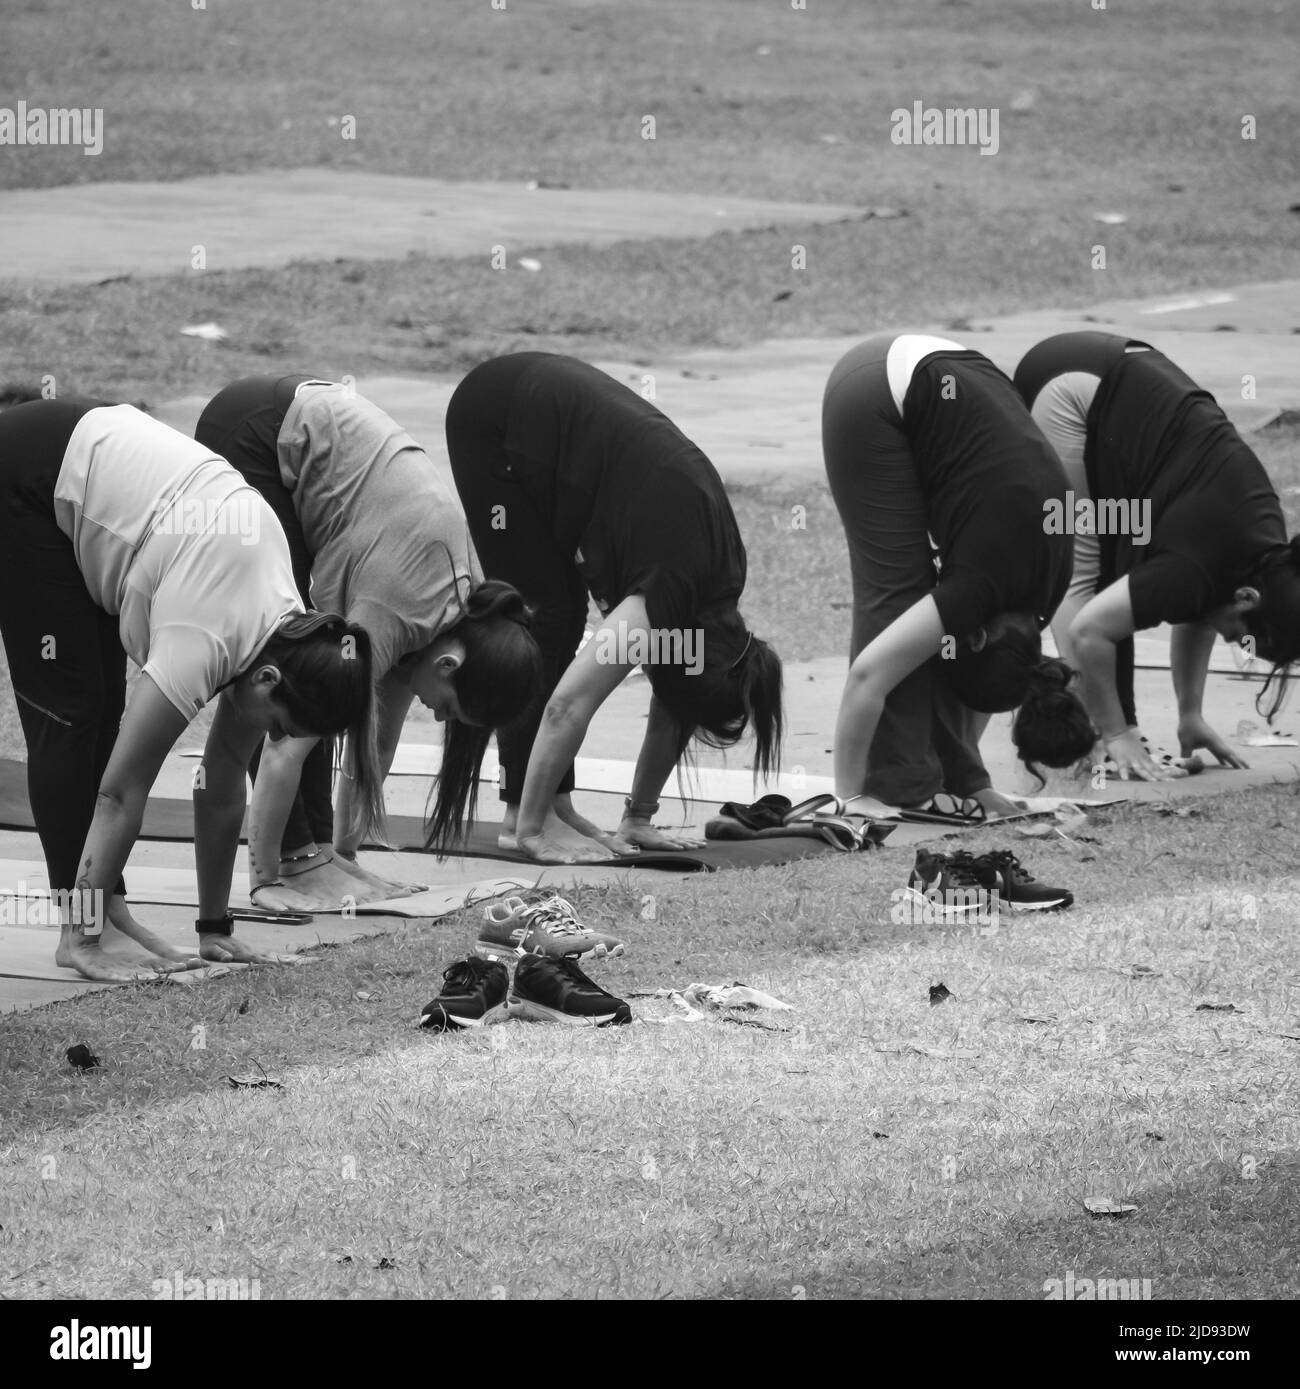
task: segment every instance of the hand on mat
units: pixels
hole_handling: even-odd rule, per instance
[[[1023,814],[1027,807],[1024,802],[1007,797],[991,786],[975,793],[974,797],[983,807],[988,819]]]
[[[200,937],[200,953],[205,961],[223,964],[282,964],[299,965],[307,963],[302,956],[275,952],[261,952],[245,946],[234,937],[204,932]]]
[[[1178,728],[1178,739],[1182,758],[1188,758],[1199,749],[1203,748],[1215,757],[1220,765],[1244,770],[1250,765],[1199,715],[1190,715],[1181,719]]]
[[[1119,780],[1158,781],[1183,778],[1188,775],[1186,768],[1171,766],[1163,766],[1151,758],[1138,733],[1134,731],[1127,732],[1105,740],[1106,752],[1116,765]]]
[[[703,847],[705,840],[677,831],[667,831],[651,824],[647,821],[623,819],[618,832],[619,839],[641,850],[665,851],[686,850]]]

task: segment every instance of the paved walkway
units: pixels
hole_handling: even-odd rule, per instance
[[[982,352],[1009,373],[1033,344],[1054,333],[1084,329],[1124,332],[1151,342],[1210,391],[1243,432],[1260,427],[1283,411],[1300,409],[1300,331],[1300,280],[1096,306],[1087,309],[1030,311],[977,322],[972,330],[956,331],[925,321],[879,325],[870,331],[940,333]],[[603,359],[597,365],[640,391],[653,387],[655,402],[703,448],[728,482],[824,478],[820,441],[821,394],[830,371],[841,356],[870,332],[855,337],[768,340],[737,350],[710,349],[649,357],[650,365]],[[443,425],[447,403],[459,378],[450,376],[405,377],[381,376],[359,379],[356,389],[383,407],[431,451],[445,453]],[[207,397],[195,395],[160,405],[154,413],[175,427],[191,433]],[[1245,376],[1254,376],[1254,399],[1242,399]]]
[[[94,282],[118,275],[166,275],[189,271],[193,246],[205,247],[207,270],[282,266],[294,260],[399,259],[411,254],[490,257],[494,245],[503,245],[510,260],[528,251],[564,243],[607,245],[617,241],[706,236],[718,231],[848,220],[863,216],[864,208],[630,190],[531,188],[521,184],[453,182],[347,171],[301,169],[213,176],[169,183],[100,183],[0,193],[0,277],[66,283]]]

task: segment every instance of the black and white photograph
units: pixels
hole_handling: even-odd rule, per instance
[[[787,1303],[887,1303],[896,1356],[931,1353],[929,1304],[995,1365],[1282,1362],[1281,1304],[1300,1294],[1300,576],[1300,7],[1283,0],[7,0],[0,7],[0,1303],[11,1366],[189,1370],[207,1318],[171,1304],[222,1301],[225,1336],[287,1337],[302,1371],[345,1372],[400,1336],[409,1303],[562,1304],[608,1303]]]

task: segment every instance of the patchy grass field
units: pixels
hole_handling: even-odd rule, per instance
[[[1151,1278],[1153,1298],[1296,1297],[1300,1221],[1296,1063],[1300,1032],[1293,866],[1300,802],[1290,786],[1193,806],[1187,817],[1128,807],[1093,826],[1089,862],[1024,839],[1021,856],[1042,878],[1068,880],[1079,899],[1070,913],[960,929],[908,924],[890,901],[908,858],[891,852],[639,889],[589,889],[573,895],[585,918],[627,933],[631,955],[590,972],[620,993],[742,978],[795,1004],[777,1032],[717,1023],[665,1024],[666,1004],[634,1000],[637,1023],[610,1032],[509,1023],[480,1034],[433,1038],[410,1027],[474,927],[465,915],[322,955],[310,969],[250,972],[190,990],[163,985],[116,990],[4,1020],[1,1180],[8,1208],[0,1235],[8,1296],[142,1296],[176,1268],[198,1277],[259,1279],[262,1297],[929,1297],[1042,1299],[1049,1278]],[[224,1077],[261,1067],[285,1083],[283,1092],[231,1091]],[[84,1040],[104,1061],[98,1071],[73,1072],[62,1051]],[[1081,1203],[1101,1195],[1138,1207],[1126,1218],[1093,1217]],[[941,981],[953,997],[933,1008],[928,989]]]
[[[585,917],[628,934],[630,958],[592,971],[620,993],[743,978],[795,1004],[787,1032],[665,1021],[663,1004],[636,999],[637,1024],[605,1033],[507,1025],[478,1036],[429,1037],[409,1027],[473,929],[463,916],[332,951],[307,970],[246,972],[196,989],[134,986],[3,1019],[0,1029],[0,1297],[148,1296],[157,1277],[258,1278],[263,1297],[1041,1297],[1050,1278],[1151,1278],[1154,1298],[1296,1297],[1300,1199],[1297,1195],[1296,793],[1280,787],[1193,805],[1185,818],[1138,806],[1099,817],[1082,857],[1025,839],[1022,856],[1040,877],[1065,879],[1080,899],[1071,913],[957,933],[893,918],[891,897],[909,866],[901,851],[663,884],[651,894],[587,889],[574,896]],[[497,274],[465,261],[348,262],[37,292],[0,274],[0,376],[156,401],[256,370],[457,371],[489,353],[534,345],[591,356],[794,334],[865,332],[901,318],[951,321],[1017,308],[1292,275],[1297,251],[1293,11],[1282,5],[1163,0],[1098,13],[1079,3],[816,0],[805,13],[744,0],[449,5],[227,0],[202,12],[108,0],[91,7],[22,0],[6,15],[0,90],[35,104],[104,106],[110,136],[103,155],[5,150],[0,189],[319,164],[409,174],[730,193],[896,206],[906,218],[710,238],[545,252],[542,275]],[[739,488],[734,502],[752,558],[748,616],[792,660],[843,651],[849,626],[843,540],[826,494]],[[888,115],[913,103],[1001,108],[1000,154],[891,146]],[[1253,438],[1297,527],[1300,447],[1282,431]],[[1097,210],[1123,210],[1104,277],[1088,267]],[[228,347],[178,338],[179,325],[212,317],[232,331]],[[231,1091],[224,1077],[260,1064],[284,1091]],[[11,696],[1,693],[0,752],[21,751]],[[1084,1197],[1110,1196],[1139,1208],[1122,1219],[1087,1215]],[[81,1040],[105,1063],[83,1074],[62,1059]],[[810,508],[806,532],[783,526],[793,500]],[[790,243],[808,246],[809,269],[790,271]],[[335,122],[351,113],[359,139],[345,143]],[[638,138],[645,113],[657,114],[658,139]],[[1023,841],[984,832],[970,846]]]

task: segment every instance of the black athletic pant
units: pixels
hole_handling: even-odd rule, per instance
[[[824,394],[822,424],[824,460],[830,489],[847,536],[853,591],[850,661],[937,584],[922,483],[887,378],[887,358],[894,336],[876,337],[851,350],[833,369]],[[865,792],[887,802],[907,806],[923,805],[941,789],[964,799],[992,785],[978,749],[980,720],[949,688],[937,655],[909,674],[888,695],[869,751]]]
[[[1056,377],[1082,372],[1100,377],[1124,359],[1126,347],[1147,345],[1123,336],[1088,330],[1055,336],[1034,345],[1017,366],[1013,380],[1031,412],[1039,395]],[[1135,701],[1135,644],[1133,634],[1115,644],[1115,681],[1122,713],[1128,727],[1136,727],[1138,723]],[[1107,570],[1104,553],[1096,591],[1101,592],[1120,576]]]
[[[242,378],[220,391],[206,406],[196,426],[195,437],[199,443],[227,460],[272,508],[288,539],[295,581],[305,607],[311,609],[309,590],[311,569],[315,556],[308,548],[290,491],[283,483],[278,464],[277,443],[281,425],[300,383],[317,378],[308,375],[268,376]],[[281,842],[282,855],[312,842],[329,846],[333,841],[332,766],[324,742],[319,742],[304,762],[300,783]],[[260,744],[250,764],[250,776],[256,782],[261,752]]]
[[[53,493],[70,437],[82,416],[102,402],[70,398],[29,402],[0,411],[0,630],[27,749],[28,795],[53,891],[73,891],[100,784],[116,740],[124,710],[127,659],[120,640],[118,620],[91,600],[69,539],[56,525]],[[120,877],[114,891],[125,896],[125,883]]]
[[[516,806],[521,798],[528,763],[546,702],[581,644],[588,608],[588,592],[574,559],[555,539],[555,460],[539,460],[508,452],[504,443],[510,400],[518,379],[537,359],[539,354],[520,354],[479,364],[463,379],[451,398],[445,421],[453,477],[485,576],[509,582],[520,591],[533,612],[532,631],[541,648],[544,664],[543,683],[531,711],[514,725],[498,730],[502,801]],[[572,764],[557,786],[558,795],[572,791],[575,783]]]

